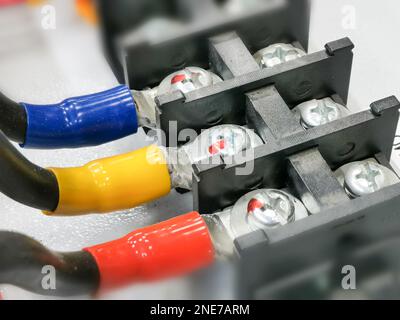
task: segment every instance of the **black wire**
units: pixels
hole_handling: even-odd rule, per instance
[[[0,130],[0,192],[17,201],[28,206],[47,211],[53,211],[57,208],[59,199],[59,191],[57,179],[53,173],[34,164],[29,161],[12,145]]]
[[[93,257],[87,252],[83,251],[71,253],[59,253],[51,251],[36,241],[26,236],[17,233],[7,232],[0,232],[0,284],[10,284],[38,294],[50,296],[67,297],[82,295],[93,294],[97,291],[99,283],[99,271],[96,263]],[[51,273],[55,268],[54,278],[50,278]],[[52,266],[54,269],[50,271],[45,267]],[[50,286],[54,279],[55,289]]]
[[[27,127],[27,116],[24,108],[19,104],[11,100],[5,96],[0,92],[0,128],[6,135],[10,139],[16,142],[21,144],[25,142],[26,133]]]

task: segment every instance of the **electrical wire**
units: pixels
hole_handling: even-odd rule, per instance
[[[59,201],[56,209],[44,213],[49,215],[68,216],[95,213],[104,213],[129,209],[160,198],[168,194],[171,189],[171,180],[167,161],[162,150],[156,146],[150,146],[129,153],[93,161],[81,167],[71,168],[49,168],[57,178],[59,189]]]
[[[210,234],[206,223],[196,211],[160,223],[137,230],[120,239],[95,246],[86,248],[79,252],[67,253],[54,252],[45,247],[38,242],[24,235],[8,232],[0,232],[0,284],[7,284],[14,285],[39,294],[57,296],[72,296],[97,294],[129,284],[154,281],[187,274],[209,265],[214,261],[214,249]],[[44,267],[54,267],[56,287],[53,291],[42,285],[45,275],[43,271]]]
[[[32,163],[23,156],[8,140],[4,134],[0,130],[0,168],[2,173],[0,176],[0,192],[6,195],[16,201],[26,205],[32,207],[42,210],[53,210],[57,207],[59,198],[59,190],[56,176],[50,171],[40,167]]]
[[[71,168],[54,168],[44,169],[30,162],[8,141],[4,134],[0,132],[0,168],[3,172],[0,176],[0,191],[12,199],[28,206],[42,210],[46,214],[51,215],[66,216],[96,213],[103,213],[129,209],[162,197],[168,194],[171,189],[171,180],[168,165],[163,150],[156,146],[150,146],[125,154],[93,161],[81,167]]]
[[[18,143],[24,143],[25,139],[26,132],[27,126],[27,116],[24,107],[8,98],[0,92],[0,115],[1,113],[0,122],[0,129],[6,134],[8,138]]]
[[[92,255],[85,251],[70,253],[60,253],[51,251],[36,241],[26,236],[17,233],[7,232],[0,232],[0,283],[5,284],[10,284],[38,294],[63,297],[64,296],[73,296],[86,295],[94,292],[97,290],[100,278],[96,263]],[[54,279],[56,286],[51,289],[43,285],[43,280],[46,273],[42,272],[49,266],[55,269]]]
[[[34,105],[26,103],[17,103],[0,94],[0,109],[2,116],[0,120],[0,129],[6,134],[8,138],[18,143],[23,147],[28,148],[53,149],[60,148],[73,148],[95,146],[122,138],[137,132],[138,128],[138,122],[136,106],[131,92],[127,86],[122,85],[112,89],[93,94],[77,97],[69,98],[57,104],[43,105]]]

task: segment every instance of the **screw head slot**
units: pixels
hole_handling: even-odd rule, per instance
[[[323,98],[325,99],[316,100],[316,99],[305,102],[297,106],[294,110],[294,112],[299,114],[301,123],[304,128],[307,129],[313,128],[330,123],[331,122],[342,118],[348,115],[347,109],[343,106],[335,102],[330,98]]]
[[[304,51],[293,46],[294,45],[288,44],[279,43],[270,46],[266,48],[260,50],[253,56],[261,68],[271,68],[283,63],[291,61],[297,59],[306,55]]]
[[[349,167],[345,175],[345,187],[347,192],[354,197],[357,197],[373,193],[381,189],[385,186],[385,175],[382,169],[378,165],[371,162],[365,162],[363,163],[359,163]]]
[[[175,91],[180,91],[185,94],[199,89],[213,85],[215,83],[222,81],[218,76],[206,70],[196,67],[189,67],[182,70],[176,72],[170,75],[163,80],[158,88],[157,93],[158,96],[165,94],[171,93]]]
[[[247,205],[247,218],[250,224],[263,228],[272,228],[285,225],[294,220],[295,216],[295,208],[294,204],[289,197],[277,190],[263,190],[252,198]]]

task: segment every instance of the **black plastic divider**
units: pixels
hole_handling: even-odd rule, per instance
[[[354,45],[347,37],[327,44],[325,50],[307,55],[299,59],[282,64],[270,69],[263,69],[239,76],[223,82],[185,94],[179,92],[158,96],[157,103],[159,108],[158,125],[166,134],[166,141],[162,141],[164,145],[172,146],[177,141],[169,141],[169,127],[172,120],[176,120],[178,133],[183,130],[188,128],[200,131],[216,125],[227,124],[245,124],[246,93],[270,85],[274,85],[291,109],[302,102],[315,98],[322,98],[336,93],[346,104],[347,100],[350,80]]]
[[[281,280],[314,270],[313,277],[319,276],[316,267],[333,266],[337,265],[336,275],[341,275],[343,266],[352,265],[358,270],[363,270],[368,266],[375,275],[382,271],[376,267],[377,259],[385,259],[393,262],[399,260],[393,260],[398,251],[392,247],[390,241],[397,239],[396,248],[398,244],[398,231],[400,227],[399,211],[400,201],[400,183],[365,197],[351,200],[292,224],[270,231],[266,239],[265,234],[251,234],[247,237],[237,239],[236,244],[242,260],[238,265],[238,288],[238,297],[248,299],[261,299],[270,298],[271,291],[264,291],[267,287],[271,288]],[[361,256],[373,250],[372,244],[379,244],[374,260],[365,265],[365,261],[359,261],[361,252]],[[293,293],[295,285],[287,282],[286,285],[291,288],[293,297],[306,298],[307,291]],[[342,290],[341,279],[334,283],[328,283],[329,287],[334,285]],[[322,299],[321,293],[315,292],[313,298]],[[358,283],[361,283],[361,274],[357,274]],[[287,291],[284,297],[292,296]],[[326,292],[322,287],[320,292]],[[278,294],[275,289],[274,296]]]
[[[98,6],[105,47],[111,65],[118,79],[122,82],[128,83],[132,89],[139,90],[149,86],[155,86],[165,77],[171,73],[187,66],[209,67],[208,54],[208,39],[219,34],[236,30],[248,48],[253,52],[276,42],[298,42],[306,51],[308,47],[308,41],[310,17],[309,0],[269,0],[255,10],[233,15],[222,15],[220,1],[211,0],[203,1],[173,0],[163,1],[153,0],[137,1],[115,0],[111,6],[108,0],[98,0]],[[150,42],[143,38],[136,36],[134,29],[149,18],[156,16],[160,16],[185,22],[185,28],[182,32],[172,35],[165,35],[165,38],[156,42]],[[124,52],[124,61],[120,58]]]
[[[280,188],[285,187],[287,179],[287,169],[285,164],[287,157],[311,148],[317,147],[325,160],[331,168],[336,168],[348,162],[361,160],[380,152],[389,160],[391,155],[394,136],[397,129],[399,104],[397,98],[391,97],[372,104],[372,110],[358,113],[322,126],[305,131],[256,148],[253,154],[241,155],[226,158],[214,157],[211,163],[198,163],[194,165],[196,176],[194,180],[194,203],[195,209],[204,214],[214,212],[232,205],[241,196],[253,190],[262,186],[272,188]],[[249,175],[237,175],[237,170],[243,166],[254,167],[253,173]],[[251,103],[248,108],[252,108]]]

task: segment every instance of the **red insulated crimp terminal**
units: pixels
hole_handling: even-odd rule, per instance
[[[211,264],[214,259],[214,249],[207,225],[200,215],[196,211],[169,220],[164,222],[137,230],[120,239],[107,243],[84,249],[95,258],[100,274],[100,290],[105,290],[137,282],[153,281],[175,276],[184,275]]]

